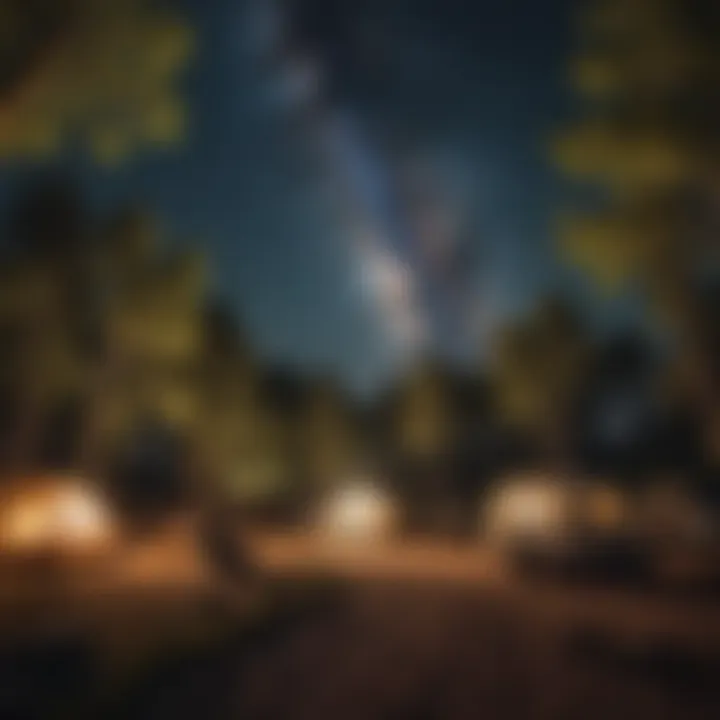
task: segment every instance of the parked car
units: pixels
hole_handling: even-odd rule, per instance
[[[635,575],[644,571],[646,564],[645,546],[635,529],[631,499],[623,492],[610,484],[597,481],[560,478],[547,473],[527,472],[503,479],[494,486],[482,505],[481,514],[482,531],[487,542],[505,556],[510,563],[522,572],[541,571]]]

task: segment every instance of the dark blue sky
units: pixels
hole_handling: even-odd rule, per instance
[[[372,314],[351,289],[351,264],[337,222],[309,181],[301,145],[289,121],[267,104],[267,81],[247,51],[247,17],[242,0],[186,0],[185,5],[198,34],[198,51],[186,84],[192,118],[186,145],[168,152],[141,154],[119,169],[97,169],[88,160],[66,162],[99,205],[113,207],[125,200],[140,199],[157,212],[173,235],[204,244],[220,291],[236,308],[261,354],[306,365],[333,368],[353,384],[369,384],[382,378],[387,368]],[[372,77],[348,77],[348,99],[378,127],[390,127],[396,138],[451,158],[463,166],[473,211],[473,239],[483,259],[477,270],[476,282],[492,283],[498,315],[519,307],[562,276],[552,256],[550,234],[552,216],[562,202],[562,190],[546,159],[547,138],[569,112],[564,70],[571,45],[572,0],[387,0],[382,4],[370,1],[366,4],[381,38],[389,82],[373,96]],[[315,15],[304,28],[332,63],[339,48],[331,28]],[[15,173],[6,170],[1,189],[7,189]]]

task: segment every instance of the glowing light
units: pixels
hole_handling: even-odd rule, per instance
[[[370,483],[358,483],[344,487],[332,494],[321,509],[319,523],[321,531],[332,538],[367,541],[377,540],[387,536],[393,529],[395,521],[395,506],[391,499],[382,491]]]
[[[43,547],[59,549],[71,545],[93,546],[109,539],[113,531],[113,524],[108,510],[101,498],[82,486],[60,484],[55,486],[19,492],[5,507],[2,520],[2,541],[7,550],[25,550]]]
[[[486,530],[489,541],[502,545],[520,540],[531,543],[573,543],[585,533],[600,534],[608,537],[622,531],[628,517],[628,503],[622,492],[614,487],[593,481],[564,482],[552,477],[537,476],[506,480],[483,510]]]
[[[55,522],[59,534],[68,535],[78,541],[92,541],[104,538],[108,532],[110,525],[108,514],[103,504],[99,499],[81,491],[74,491],[60,497],[57,504]]]
[[[36,502],[29,502],[10,512],[4,529],[3,538],[6,543],[19,548],[28,548],[40,543],[45,539],[48,527],[47,514],[42,506]]]
[[[559,483],[541,479],[529,479],[509,482],[497,491],[484,512],[487,533],[491,540],[502,542],[518,536],[533,537],[553,536],[558,533],[567,516],[568,503],[569,499],[568,494]]]

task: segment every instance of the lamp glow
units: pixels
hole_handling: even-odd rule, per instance
[[[395,523],[395,507],[393,502],[381,489],[370,483],[357,483],[335,490],[321,507],[319,525],[322,532],[333,538],[357,541],[370,541],[382,539],[392,531]]]
[[[28,550],[46,547],[60,549],[69,545],[87,547],[95,546],[108,540],[113,532],[113,524],[109,511],[102,498],[90,489],[74,483],[58,483],[31,489],[18,491],[5,506],[2,516],[2,541],[7,550]]]

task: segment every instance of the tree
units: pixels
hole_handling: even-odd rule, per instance
[[[500,415],[507,424],[539,440],[550,460],[557,464],[564,464],[571,457],[570,432],[573,407],[586,370],[589,354],[589,342],[579,320],[567,305],[555,298],[542,303],[524,319],[504,331],[498,342],[495,355],[492,359],[490,373],[494,389],[495,402]]]
[[[215,493],[221,498],[249,503],[264,502],[284,490],[289,477],[284,432],[280,418],[266,399],[262,372],[246,343],[231,312],[222,305],[214,304],[205,313],[203,350],[199,366],[199,404],[195,434],[203,470],[207,476],[199,481],[213,483]]]
[[[391,428],[401,492],[405,499],[410,526],[426,530],[430,527],[448,529],[448,521],[453,522],[456,509],[453,502],[458,470],[454,461],[457,448],[459,427],[453,379],[444,367],[430,360],[424,360],[412,368],[399,389],[392,407]]]
[[[333,382],[324,379],[315,382],[308,392],[304,406],[301,423],[301,450],[306,479],[309,483],[312,490],[322,491],[345,479],[348,473],[356,470],[361,459],[361,445],[355,418],[351,406],[342,392]]]
[[[0,156],[37,156],[56,152],[69,141],[79,138],[102,161],[115,161],[139,144],[163,144],[177,140],[183,132],[184,112],[177,88],[178,75],[187,62],[192,41],[188,27],[154,0],[1,0],[0,5]]]
[[[7,438],[6,462],[16,469],[29,469],[37,455],[44,418],[55,403],[73,392],[81,381],[82,369],[77,349],[73,344],[68,326],[67,309],[62,300],[58,279],[53,267],[43,263],[18,262],[3,268],[5,277],[0,280],[0,322],[3,332],[3,345],[2,382],[11,406],[11,421],[14,431]]]
[[[582,17],[582,51],[573,69],[577,87],[589,107],[588,117],[562,135],[556,147],[558,163],[566,172],[603,190],[602,197],[587,210],[567,216],[561,228],[561,246],[568,257],[609,288],[633,286],[644,292],[655,319],[673,335],[677,349],[678,376],[704,420],[707,451],[720,458],[720,380],[716,360],[708,348],[702,284],[697,280],[717,256],[717,180],[720,163],[720,45],[720,12],[716,3],[705,0],[595,0]]]
[[[651,470],[659,455],[659,448],[654,446],[655,428],[665,411],[662,407],[659,386],[662,379],[657,354],[649,343],[640,334],[618,334],[604,342],[593,355],[582,387],[573,425],[583,464],[589,471],[605,474],[634,483],[641,481]]]
[[[294,514],[307,500],[314,487],[311,476],[312,469],[308,460],[309,453],[307,429],[305,423],[308,413],[307,409],[313,387],[309,379],[290,368],[267,366],[262,371],[261,392],[263,407],[272,419],[275,431],[276,449],[283,473],[282,492],[275,497],[281,508]]]
[[[15,469],[27,469],[37,461],[47,416],[59,405],[78,393],[84,373],[83,333],[87,304],[83,293],[86,288],[82,266],[87,250],[85,243],[87,219],[72,188],[56,181],[22,189],[11,207],[13,216],[0,279],[0,328],[3,337],[0,379],[6,403],[8,430],[5,434],[5,462]]]
[[[182,434],[191,433],[197,410],[197,389],[194,382],[196,366],[201,349],[202,311],[205,293],[205,273],[202,257],[192,253],[167,252],[161,245],[156,226],[146,215],[133,212],[124,215],[107,233],[98,250],[95,329],[97,344],[89,360],[89,381],[86,385],[87,418],[82,463],[92,469],[106,460],[135,426],[147,421],[161,424]]]
[[[92,222],[63,183],[30,189],[17,204],[12,235],[0,272],[0,394],[3,400],[4,461],[15,473],[40,464],[43,433],[59,417],[78,417],[77,448],[61,455],[95,479],[116,480],[125,501],[148,500],[164,481],[167,487],[155,499],[193,495],[196,502],[206,505],[229,498],[252,500],[277,492],[288,479],[285,431],[281,419],[266,402],[262,375],[231,314],[223,305],[208,303],[206,273],[202,256],[166,247],[159,226],[148,214],[134,210],[123,212],[93,234],[87,231]],[[178,470],[177,456],[183,457],[183,472],[172,478],[158,476],[171,465]],[[164,458],[149,469],[135,459],[138,455]]]
[[[450,385],[447,377],[438,366],[429,362],[420,364],[410,374],[401,392],[396,412],[395,423],[396,442],[401,454],[408,458],[421,461],[436,461],[445,455],[451,448],[454,437],[454,411]]]

